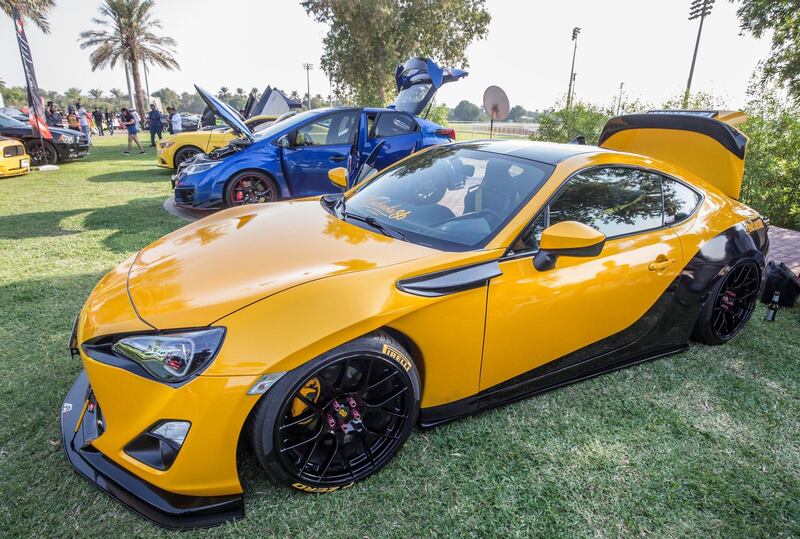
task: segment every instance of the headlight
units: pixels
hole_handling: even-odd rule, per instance
[[[205,161],[198,163],[192,164],[186,167],[183,171],[187,174],[193,174],[197,173],[204,172],[216,166],[222,162],[219,160],[215,160],[213,161]]]
[[[180,382],[205,368],[217,354],[225,333],[224,328],[218,327],[204,330],[162,334],[138,335],[121,338],[111,346],[115,354],[135,361],[156,378],[168,382]]]
[[[76,139],[75,136],[63,134],[59,136],[58,141],[60,143],[70,144],[75,142]]]
[[[164,141],[159,143],[160,148],[165,149],[172,147],[175,143],[174,141]]]

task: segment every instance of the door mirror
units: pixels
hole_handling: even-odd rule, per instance
[[[275,144],[279,147],[284,148],[289,148],[291,145],[289,138],[289,135],[284,135],[277,139]]]
[[[342,167],[338,167],[332,169],[328,171],[328,177],[330,181],[333,185],[337,186],[343,189],[347,189],[347,183],[348,173],[346,168]]]
[[[605,242],[605,235],[590,226],[574,221],[563,221],[546,228],[542,233],[539,250],[534,259],[534,266],[539,271],[547,271],[554,267],[559,256],[586,257],[595,257],[601,253]]]

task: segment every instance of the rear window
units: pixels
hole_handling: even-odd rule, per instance
[[[684,220],[694,212],[700,202],[701,198],[697,193],[688,187],[676,181],[669,178],[662,178],[662,188],[664,200],[664,222],[668,225]]]

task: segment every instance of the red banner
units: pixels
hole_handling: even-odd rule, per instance
[[[44,100],[40,94],[32,60],[31,52],[24,29],[22,18],[16,7],[13,11],[13,17],[24,70],[26,79],[29,107],[29,112],[30,124],[35,134],[47,139],[52,140],[52,135],[46,122],[45,113],[45,105]]]

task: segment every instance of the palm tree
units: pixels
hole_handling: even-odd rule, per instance
[[[132,75],[136,105],[143,114],[146,109],[142,87],[140,67],[143,62],[162,67],[169,70],[179,69],[179,65],[173,55],[176,42],[173,38],[158,36],[152,32],[152,28],[161,28],[161,22],[154,17],[152,10],[154,6],[153,0],[105,0],[98,10],[102,16],[91,20],[102,29],[81,32],[81,49],[94,48],[90,56],[92,70],[108,67],[114,68],[119,61],[125,62]]]
[[[55,4],[55,0],[0,0],[0,8],[11,18],[15,8],[19,11],[22,17],[29,19],[46,34],[50,31],[49,23],[47,19],[50,10],[54,8]]]
[[[109,92],[113,98],[114,100],[114,105],[115,107],[119,105],[119,102],[125,95],[121,89],[117,88],[112,88]]]
[[[74,87],[70,87],[65,92],[65,97],[67,101],[71,104],[75,103],[76,101],[80,101],[81,97],[81,89]]]
[[[100,89],[90,89],[88,92],[96,104],[98,100],[102,97],[103,91]]]
[[[244,89],[239,87],[235,91],[237,96],[244,96]]]
[[[223,100],[227,100],[230,96],[229,88],[225,86],[222,86],[219,91],[218,93],[218,97]]]

